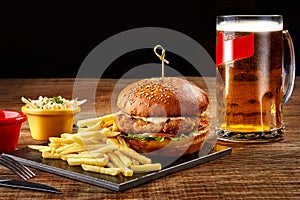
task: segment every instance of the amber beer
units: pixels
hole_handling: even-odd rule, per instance
[[[283,107],[283,86],[282,79],[283,71],[282,67],[283,63],[283,36],[282,25],[272,21],[238,21],[240,22],[218,24],[216,33],[217,39],[216,63],[217,67],[216,71],[217,125],[218,135],[220,139],[232,141],[252,141],[275,140],[282,139],[283,135],[282,109]]]

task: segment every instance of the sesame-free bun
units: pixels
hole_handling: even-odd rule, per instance
[[[143,79],[130,84],[121,91],[117,100],[117,105],[122,111],[131,116],[148,117],[168,117],[191,116],[198,116],[206,110],[209,103],[207,94],[195,84],[183,78],[175,77],[155,78]]]

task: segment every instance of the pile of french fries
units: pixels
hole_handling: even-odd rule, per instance
[[[143,155],[128,147],[128,146],[124,140],[120,135],[114,119],[114,113],[100,117],[80,120],[77,123],[78,129],[77,133],[62,133],[60,137],[50,137],[48,145],[28,145],[29,148],[37,150],[41,152],[43,158],[54,159],[61,159],[67,162],[71,166],[81,166],[83,170],[105,174],[113,175],[113,176],[121,174],[125,176],[132,176],[134,172],[139,172],[156,171],[161,169],[161,163],[152,163],[151,159]]]

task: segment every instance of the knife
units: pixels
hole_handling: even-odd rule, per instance
[[[57,190],[57,189],[47,185],[34,182],[24,181],[20,180],[6,179],[0,179],[0,186],[10,187],[14,188],[27,189],[41,191],[55,193],[61,193],[61,191]]]

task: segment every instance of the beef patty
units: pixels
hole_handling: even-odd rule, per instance
[[[163,133],[170,134],[174,135],[182,133],[186,133],[193,130],[198,128],[200,120],[200,117],[173,117],[169,118],[165,117],[161,117],[147,118],[131,116],[124,113],[121,113],[117,115],[115,120],[120,131],[127,133],[133,134],[152,133]]]

